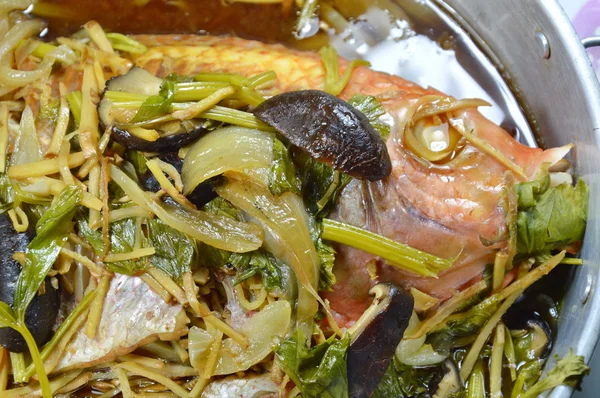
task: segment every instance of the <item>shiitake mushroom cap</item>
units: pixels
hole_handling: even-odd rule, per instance
[[[343,100],[319,90],[300,90],[281,94],[271,97],[256,107],[253,112],[260,120],[272,126],[292,144],[302,149],[315,159],[359,179],[379,180],[388,176],[392,169],[391,161],[384,141],[379,134],[372,126],[366,116]]]
[[[390,283],[379,283],[371,288],[370,294],[375,296],[372,304],[349,331],[352,337],[347,356],[347,371],[349,396],[353,398],[369,397],[373,393],[391,362],[391,360],[408,324],[413,311],[414,301],[412,295]]]

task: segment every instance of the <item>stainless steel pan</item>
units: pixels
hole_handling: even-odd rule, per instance
[[[547,146],[557,146],[572,142],[577,145],[572,158],[576,173],[581,174],[590,185],[589,219],[582,252],[585,265],[574,269],[571,280],[566,281],[568,292],[564,301],[553,354],[565,355],[571,347],[589,360],[596,345],[600,331],[600,290],[597,286],[600,273],[600,200],[600,136],[600,87],[583,46],[567,17],[555,0],[434,0],[436,4],[443,9],[467,31],[500,71],[523,107],[533,129]],[[572,390],[567,387],[558,387],[549,395],[554,398],[571,396]],[[600,38],[584,39],[586,47],[600,44]],[[552,359],[546,368],[553,366]]]

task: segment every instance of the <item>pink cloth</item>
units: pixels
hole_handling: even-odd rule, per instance
[[[586,2],[573,19],[573,23],[580,37],[583,38],[594,36],[600,36],[600,0],[590,0]],[[588,49],[592,63],[600,79],[600,47]]]

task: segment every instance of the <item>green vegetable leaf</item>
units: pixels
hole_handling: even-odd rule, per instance
[[[438,379],[437,375],[443,372],[441,366],[425,367],[415,367],[402,364],[394,355],[394,357],[387,370],[373,394],[371,398],[386,398],[390,397],[401,398],[405,398],[429,397],[429,386],[433,381]]]
[[[283,289],[284,279],[282,271],[283,265],[272,255],[261,250],[245,253],[233,253],[222,250],[200,243],[198,246],[199,256],[203,265],[207,267],[221,267],[225,265],[231,265],[238,271],[234,283],[238,284],[256,274],[260,274],[264,285],[267,290],[279,289]],[[238,220],[240,219],[240,211],[234,207],[228,202],[219,196],[204,206],[203,210],[215,214]]]
[[[497,310],[503,301],[500,295],[492,295],[474,305],[464,312],[452,315],[445,321],[443,326],[435,330],[436,333],[443,333],[448,334],[454,337],[461,337],[471,335],[479,332],[484,325]]]
[[[191,265],[194,258],[196,244],[195,240],[181,232],[174,229],[158,219],[147,220],[148,236],[150,243],[156,250],[150,261],[156,266],[164,271],[177,281],[182,277],[183,273],[191,271]]]
[[[318,289],[321,291],[324,290],[331,290],[331,286],[333,286],[336,282],[336,278],[333,272],[333,269],[335,261],[335,255],[336,253],[334,248],[328,244],[323,242],[323,241],[320,237],[315,243],[315,247],[318,255],[319,255],[321,262],[319,285]]]
[[[148,159],[141,151],[128,150],[125,154],[125,158],[132,164],[138,176],[139,177],[143,176],[147,171],[148,169],[146,165]]]
[[[134,219],[125,219],[110,224],[109,232],[110,248],[110,253],[124,253],[133,251],[135,243],[135,223]],[[85,219],[81,216],[78,221],[78,226],[79,232],[90,244],[96,254],[101,257],[104,255],[105,246],[101,230],[94,231],[90,229]],[[144,257],[134,260],[128,260],[117,262],[108,262],[104,265],[111,271],[122,274],[131,275],[137,272],[145,269],[148,265],[148,257]]]
[[[546,175],[543,179],[532,182],[517,184],[517,192],[519,199],[519,212],[517,220],[517,249],[519,253],[531,254],[538,253],[546,253],[552,250],[558,249],[582,240],[587,220],[589,188],[581,178],[575,187],[568,184],[562,184],[551,188],[549,182],[550,177]]]
[[[240,210],[236,208],[224,199],[220,197],[217,197],[205,205],[201,210],[208,212],[212,214],[228,217],[235,220],[240,220]]]
[[[279,140],[275,138],[273,140],[273,159],[270,171],[269,186],[271,193],[275,195],[280,195],[286,192],[290,191],[300,195],[302,186],[297,174],[295,166],[289,154],[288,148]]]
[[[276,288],[282,289],[282,274],[281,270],[282,266],[271,254],[258,251],[242,254],[234,253],[229,259],[229,263],[237,269],[237,274],[234,283],[238,284],[256,274],[260,274],[262,278],[265,288],[270,291]]]
[[[346,357],[349,344],[349,336],[339,341],[333,336],[323,343],[307,349],[304,334],[299,330],[294,335],[280,343],[275,351],[277,364],[299,388],[304,398],[320,397],[327,398],[341,398],[348,397],[348,387],[346,366]]]
[[[18,329],[18,322],[15,314],[12,308],[6,302],[0,301],[0,327],[10,327],[14,329]]]
[[[141,122],[169,113],[173,102],[177,83],[190,80],[189,78],[184,78],[172,73],[163,79],[159,94],[148,97],[143,103],[130,123],[136,123]]]
[[[574,378],[578,378],[589,373],[590,369],[585,363],[584,357],[576,355],[571,349],[570,352],[563,358],[558,360],[556,364],[549,372],[547,376],[541,379],[520,396],[520,398],[531,398],[536,397],[540,394],[545,391],[566,383]]]
[[[147,98],[143,103],[130,123],[136,123],[145,121],[159,116],[170,112],[171,106],[173,101],[172,97],[170,98],[164,97],[160,95],[154,95]]]
[[[217,268],[228,264],[232,253],[224,250],[219,249],[201,242],[198,242],[197,248],[201,264],[206,267],[211,268]],[[212,214],[230,218],[235,220],[239,220],[240,211],[234,207],[228,202],[221,197],[217,197],[205,205],[202,210]]]
[[[339,195],[345,186],[351,181],[351,177],[324,164],[315,160],[303,152],[294,151],[294,161],[298,168],[301,182],[304,201],[308,211],[312,214],[325,216],[335,204]]]
[[[370,123],[379,133],[382,138],[386,140],[390,133],[390,126],[380,120],[380,117],[387,113],[383,107],[377,100],[375,97],[361,94],[356,94],[347,102],[366,116]]]
[[[308,224],[311,236],[317,253],[320,259],[321,264],[318,290],[331,290],[331,286],[336,283],[336,278],[333,272],[333,268],[335,263],[335,259],[336,251],[332,246],[324,242],[321,236],[322,234],[322,224],[318,222],[314,216],[309,215]]]
[[[27,247],[26,256],[26,263],[18,279],[15,291],[13,307],[19,320],[24,323],[25,312],[56,259],[67,238],[67,234],[71,231],[73,225],[71,221],[81,200],[81,190],[73,186],[66,186],[51,206],[44,214],[36,225],[36,236]]]

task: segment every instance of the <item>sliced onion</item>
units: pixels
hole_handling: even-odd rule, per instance
[[[246,252],[258,249],[262,244],[263,231],[255,225],[236,221],[224,216],[219,216],[185,207],[158,202],[139,187],[135,182],[116,166],[111,165],[111,176],[113,180],[134,203],[153,213],[164,222],[171,227],[213,247],[233,252]]]
[[[11,166],[37,162],[42,156],[36,130],[34,117],[31,109],[28,105],[23,111],[20,123],[20,133],[16,141],[10,164]]]
[[[219,358],[215,370],[214,375],[225,375],[247,370],[247,369],[261,361],[272,352],[273,339],[279,337],[284,337],[287,333],[291,320],[291,306],[289,302],[285,300],[278,300],[266,306],[260,311],[246,321],[238,331],[248,337],[249,345],[245,349],[231,338],[225,339],[222,343],[218,354]]]
[[[427,335],[422,335],[424,336],[414,339],[402,339],[396,349],[395,355],[401,363],[411,366],[428,366],[440,363],[446,359],[448,355],[443,355],[436,352],[430,344],[425,344]],[[417,330],[420,323],[417,315],[414,311],[409,321],[409,325],[405,332],[405,336]]]
[[[204,368],[206,360],[210,351],[210,348],[214,340],[214,338],[208,331],[194,326],[190,328],[188,336],[188,347],[190,364],[200,373]]]
[[[250,168],[263,168],[271,165],[272,157],[273,139],[269,134],[258,130],[234,126],[230,126],[215,130],[200,139],[190,147],[189,151],[186,155],[181,173],[184,186],[184,194],[189,194],[201,183],[213,177],[228,171],[239,171]]]
[[[264,248],[276,257],[291,267],[298,281],[299,293],[297,311],[297,326],[303,328],[305,333],[312,333],[312,323],[318,307],[317,301],[322,302],[316,291],[318,284],[320,268],[320,263],[308,227],[308,217],[301,198],[293,193],[286,193],[278,197],[273,196],[267,188],[259,183],[245,179],[230,179],[227,183],[217,188],[217,193],[250,216],[252,221],[257,223],[263,227],[265,232]]]

